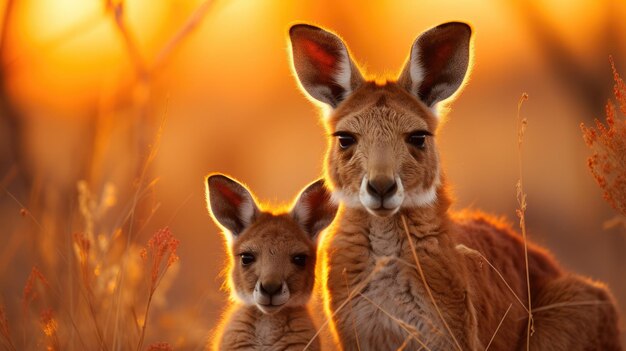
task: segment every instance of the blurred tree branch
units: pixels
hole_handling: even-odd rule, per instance
[[[605,0],[605,27],[601,36],[600,51],[606,59],[596,63],[594,67],[590,69],[586,67],[577,59],[575,54],[569,49],[564,40],[540,9],[535,0],[511,2],[533,38],[539,47],[553,75],[576,100],[580,101],[587,111],[584,115],[590,119],[602,113],[607,99],[610,95],[612,77],[608,68],[608,56],[612,54],[616,62],[623,62],[624,54],[624,48],[620,47],[620,41],[618,12],[614,0]]]
[[[173,54],[182,44],[182,43],[188,36],[201,22],[207,13],[214,1],[208,0],[202,3],[175,34],[162,48],[156,56],[152,66],[152,70],[159,70],[169,62],[169,60]]]
[[[134,37],[129,30],[126,24],[124,13],[125,5],[124,1],[105,0],[105,6],[106,12],[113,14],[117,30],[122,37],[126,50],[134,67],[135,72],[140,81],[144,80],[148,78],[148,71]]]
[[[13,104],[8,94],[6,53],[7,49],[7,40],[10,34],[10,29],[15,6],[14,0],[7,0],[5,6],[2,21],[2,25],[0,28],[0,125],[0,129],[3,124],[7,131],[7,144],[10,149],[8,154],[10,159],[7,160],[6,165],[0,163],[0,167],[8,169],[14,165],[18,165],[21,174],[26,175],[23,169],[22,148],[21,142],[22,126],[22,122],[17,109]],[[24,179],[28,184],[30,179]]]
[[[177,50],[185,39],[196,29],[210,9],[213,2],[212,0],[204,0],[168,42],[165,43],[153,60],[152,64],[148,64],[142,57],[139,49],[133,35],[127,27],[124,15],[124,1],[105,0],[105,9],[113,14],[118,31],[122,37],[126,48],[137,75],[140,81],[146,80],[150,80],[153,74],[164,68],[172,54]]]

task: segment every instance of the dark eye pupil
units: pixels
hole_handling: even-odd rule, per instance
[[[418,148],[424,148],[425,144],[426,136],[425,134],[413,134],[408,137],[407,142],[412,145]]]
[[[246,253],[240,255],[242,265],[246,266],[251,264],[255,261],[255,257],[252,254]]]
[[[294,264],[300,266],[300,267],[304,267],[306,263],[306,256],[304,255],[297,255],[292,258]]]
[[[339,135],[338,138],[339,144],[342,149],[345,149],[349,147],[354,144],[356,140],[355,139],[354,137],[347,135]]]

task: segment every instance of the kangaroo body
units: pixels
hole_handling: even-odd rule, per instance
[[[523,241],[508,226],[482,214],[467,214],[453,219],[446,216],[437,225],[423,214],[404,213],[424,276],[442,316],[438,314],[420,276],[401,218],[378,219],[363,212],[346,210],[339,217],[323,251],[328,253],[328,278],[326,282],[329,310],[336,312],[333,322],[338,339],[345,350],[356,349],[357,341],[361,350],[396,350],[403,344],[408,351],[425,346],[432,350],[456,350],[456,340],[463,350],[483,350],[494,335],[490,350],[525,350],[527,313],[524,307],[527,300]],[[533,309],[565,301],[574,303],[572,307],[563,306],[534,313],[534,333],[531,339],[531,350],[620,350],[616,313],[610,295],[604,286],[562,271],[545,250],[531,245],[528,251]],[[343,309],[337,310],[348,298],[346,279],[353,292],[360,290]],[[454,334],[454,340],[449,334],[442,317]],[[510,305],[509,310],[496,333],[499,324]],[[576,306],[575,301],[592,304]]]
[[[405,67],[396,81],[367,81],[352,60],[344,43],[332,33],[310,25],[294,25],[290,31],[294,69],[306,94],[332,108],[324,121],[330,139],[325,162],[326,179],[332,188],[334,199],[341,204],[337,218],[322,243],[322,279],[325,303],[337,342],[343,350],[484,350],[488,344],[490,350],[527,350],[528,296],[523,239],[508,226],[483,214],[452,215],[449,211],[450,203],[436,143],[436,134],[439,124],[438,103],[452,96],[461,86],[469,66],[471,28],[467,24],[452,22],[430,29],[416,39]],[[528,243],[528,272],[533,315],[530,350],[620,350],[617,310],[605,285],[563,271],[545,250]]]

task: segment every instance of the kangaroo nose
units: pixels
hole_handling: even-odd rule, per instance
[[[275,294],[279,292],[281,290],[282,284],[283,283],[277,282],[265,282],[267,283],[262,283],[260,284],[260,288],[261,292],[265,294],[270,296]]]
[[[378,197],[382,199],[394,193],[397,189],[397,185],[395,179],[391,178],[383,177],[378,177],[372,179],[368,181],[367,188],[369,194]]]

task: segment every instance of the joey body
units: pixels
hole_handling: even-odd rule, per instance
[[[229,251],[228,284],[232,301],[218,329],[214,334],[211,347],[216,350],[301,350],[308,344],[310,350],[319,350],[320,341],[314,338],[317,330],[310,315],[307,304],[312,293],[315,282],[315,269],[317,254],[317,238],[333,219],[337,210],[336,206],[330,202],[330,196],[322,181],[314,182],[304,189],[290,211],[273,212],[260,209],[251,193],[241,184],[220,174],[207,177],[207,196],[210,211],[215,221],[223,230]]]

